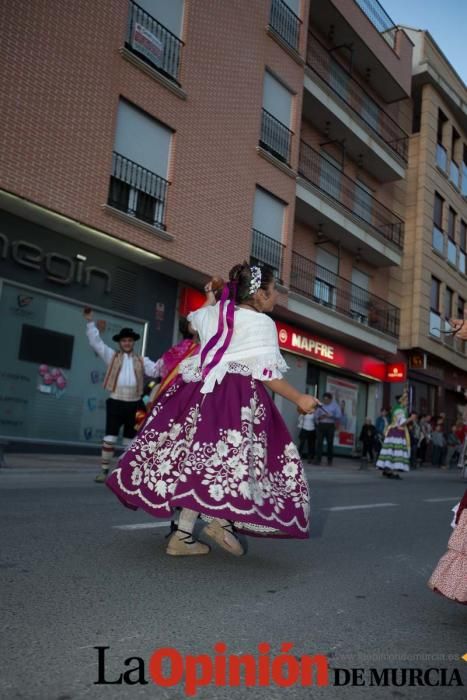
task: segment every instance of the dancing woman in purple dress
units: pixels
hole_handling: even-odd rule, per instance
[[[318,402],[314,397],[299,392],[281,377],[287,366],[279,351],[276,325],[266,313],[274,308],[277,296],[272,271],[244,264],[232,269],[220,300],[217,304],[210,284],[206,286],[207,304],[188,316],[193,331],[199,333],[201,348],[200,353],[181,362],[179,377],[154,407],[150,416],[106,483],[125,505],[134,509],[141,508],[156,517],[170,518],[176,508],[181,509],[178,525],[168,541],[167,554],[177,556],[207,554],[211,547],[193,537],[193,527],[199,515],[208,522],[202,534],[232,554],[240,555],[245,552],[235,532],[259,536],[305,538],[309,537],[309,493],[299,454],[283,420],[267,389],[292,401],[304,414],[313,411]]]

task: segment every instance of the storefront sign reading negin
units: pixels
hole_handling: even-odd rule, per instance
[[[78,257],[74,258],[55,252],[44,252],[42,248],[25,240],[10,241],[5,234],[0,233],[0,260],[5,260],[9,257],[20,266],[34,270],[44,270],[47,280],[62,285],[69,285],[73,283],[89,286],[92,276],[96,276],[103,280],[105,293],[111,293],[111,275],[107,270],[90,265],[85,265],[85,258]]]

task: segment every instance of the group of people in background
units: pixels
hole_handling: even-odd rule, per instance
[[[400,432],[395,438],[406,443],[407,456],[400,455],[409,470],[428,464],[445,469],[457,467],[467,433],[467,426],[462,419],[456,422],[448,421],[445,412],[435,416],[407,412],[407,398],[405,394],[396,397],[396,403],[392,411],[382,408],[374,423],[370,417],[366,418],[358,438],[361,448],[361,457],[372,462],[378,461],[390,426]],[[322,397],[323,406],[313,414],[299,417],[298,423],[299,433],[299,451],[302,457],[307,457],[309,463],[320,465],[323,456],[324,444],[326,442],[328,464],[331,465],[334,457],[334,437],[338,428],[342,427],[342,415],[341,408],[330,393],[326,392]],[[386,463],[386,470],[393,468]]]
[[[412,412],[407,418],[407,427],[409,442],[409,464],[412,469],[427,463],[445,469],[457,466],[467,431],[467,425],[461,420],[454,423],[447,421],[446,414],[442,412],[439,416],[423,415]],[[367,457],[372,461],[379,456],[384,440],[388,426],[388,413],[387,409],[382,409],[373,427],[371,419],[367,418],[361,431],[359,439],[362,445],[362,457]]]

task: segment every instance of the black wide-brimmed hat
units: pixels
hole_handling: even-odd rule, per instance
[[[140,339],[140,335],[136,333],[133,329],[125,327],[121,329],[119,333],[113,336],[113,341],[118,342],[124,338],[131,338],[135,341],[136,341]]]

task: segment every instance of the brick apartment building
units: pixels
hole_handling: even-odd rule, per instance
[[[397,355],[402,297],[405,191],[411,112],[412,41],[404,30],[396,27],[376,0],[232,0],[223,3],[206,0],[81,0],[72,4],[51,0],[37,0],[25,11],[20,2],[1,6],[3,82],[0,183],[1,327],[6,355],[0,376],[0,436],[94,444],[99,440],[104,396],[99,384],[102,368],[87,347],[81,314],[83,305],[90,304],[104,323],[106,339],[123,323],[141,330],[149,356],[157,357],[174,339],[177,316],[195,303],[196,293],[208,276],[226,273],[232,265],[246,257],[276,269],[282,295],[275,313],[280,341],[291,368],[289,379],[303,390],[335,392],[345,412],[339,443],[342,453],[350,453],[365,413],[374,414],[382,403],[385,377]],[[44,365],[64,377],[60,385],[44,382]],[[297,420],[292,406],[281,406],[291,429]]]
[[[463,401],[461,389],[467,387],[467,366],[466,343],[442,331],[450,329],[447,320],[452,317],[463,318],[467,299],[466,255],[467,251],[467,88],[428,32],[407,28],[406,32],[414,44],[412,93],[413,99],[413,126],[410,141],[407,182],[406,239],[402,273],[401,325],[400,346],[407,355],[413,406],[420,412],[434,414],[444,409],[452,420]]]

